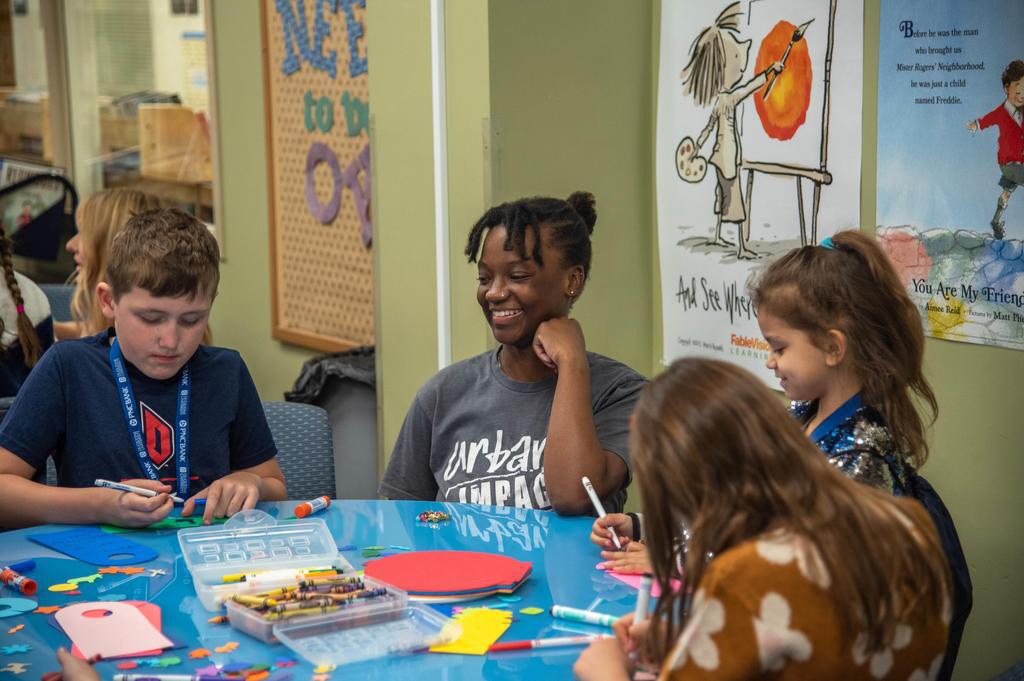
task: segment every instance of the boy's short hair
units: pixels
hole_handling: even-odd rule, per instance
[[[179,209],[164,208],[142,212],[130,218],[123,229],[112,241],[106,275],[107,282],[112,288],[115,300],[136,287],[143,288],[156,297],[172,297],[208,295],[212,300],[216,294],[219,281],[219,250],[216,240],[205,225],[193,216]]]
[[[1024,61],[1020,60],[1015,60],[1010,62],[1004,70],[1001,76],[1003,87],[1006,88],[1012,83],[1024,78]]]

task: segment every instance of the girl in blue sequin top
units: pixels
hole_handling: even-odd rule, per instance
[[[873,239],[857,231],[843,231],[818,245],[794,249],[771,264],[751,289],[761,330],[772,351],[767,364],[780,380],[781,388],[793,402],[791,412],[804,425],[805,431],[834,464],[851,477],[898,495],[906,488],[908,476],[928,458],[924,421],[910,397],[914,393],[929,410],[932,422],[937,414],[937,401],[922,371],[924,337],[920,316],[884,252]]]

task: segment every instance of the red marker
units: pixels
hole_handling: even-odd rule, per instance
[[[597,640],[611,638],[613,636],[605,635],[587,635],[585,636],[559,637],[531,640],[500,643],[494,644],[488,648],[488,652],[494,652],[563,646],[583,645],[587,645]]]
[[[326,496],[322,496],[310,501],[301,503],[294,508],[294,513],[297,518],[304,518],[311,514],[328,508],[330,503],[330,498]]]
[[[0,581],[5,585],[19,590],[26,595],[32,595],[36,593],[37,589],[37,582],[20,574],[11,568],[4,566],[0,566]]]

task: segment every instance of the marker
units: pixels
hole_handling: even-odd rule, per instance
[[[294,508],[294,515],[299,518],[304,518],[311,514],[315,513],[328,508],[330,504],[330,498],[326,496],[322,496],[309,501],[301,503]]]
[[[554,605],[550,610],[550,614],[556,618],[569,620],[601,626],[612,627],[614,623],[618,618],[612,615],[585,610],[578,609],[564,606]]]
[[[102,479],[96,479],[93,484],[98,487],[104,487],[137,494],[146,497],[151,498],[156,496],[160,493],[147,489],[122,483],[114,482]],[[174,503],[183,504],[184,500],[175,495],[169,495],[171,499]]]
[[[591,500],[594,507],[600,518],[603,518],[607,515],[600,500],[597,495],[595,490],[588,477],[582,476],[582,483]],[[622,546],[620,541],[613,529],[609,527],[613,542],[617,549],[621,550]]]
[[[494,644],[488,648],[488,652],[494,652],[563,646],[587,645],[596,640],[611,638],[613,637],[609,635],[589,635],[585,636],[557,637],[550,638],[531,640],[507,642]]]
[[[33,580],[22,575],[10,567],[4,566],[0,566],[0,582],[8,587],[19,590],[23,594],[32,596],[37,590],[37,583]]]
[[[653,578],[652,573],[644,573],[640,583],[634,613],[634,624],[642,623],[647,618],[649,601]]]
[[[114,681],[229,681],[229,677],[218,674],[170,674],[144,673],[118,673],[113,675]]]

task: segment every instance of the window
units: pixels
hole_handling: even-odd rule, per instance
[[[197,0],[99,0],[48,3],[40,0],[0,0],[0,44],[13,45],[13,77],[4,82],[4,54],[0,49],[0,201],[6,165],[9,174],[17,169],[54,170],[73,181],[80,198],[109,187],[132,187],[161,197],[166,203],[186,209],[212,225],[214,220],[211,124],[205,6]],[[19,263],[31,276],[39,271],[35,265]]]

